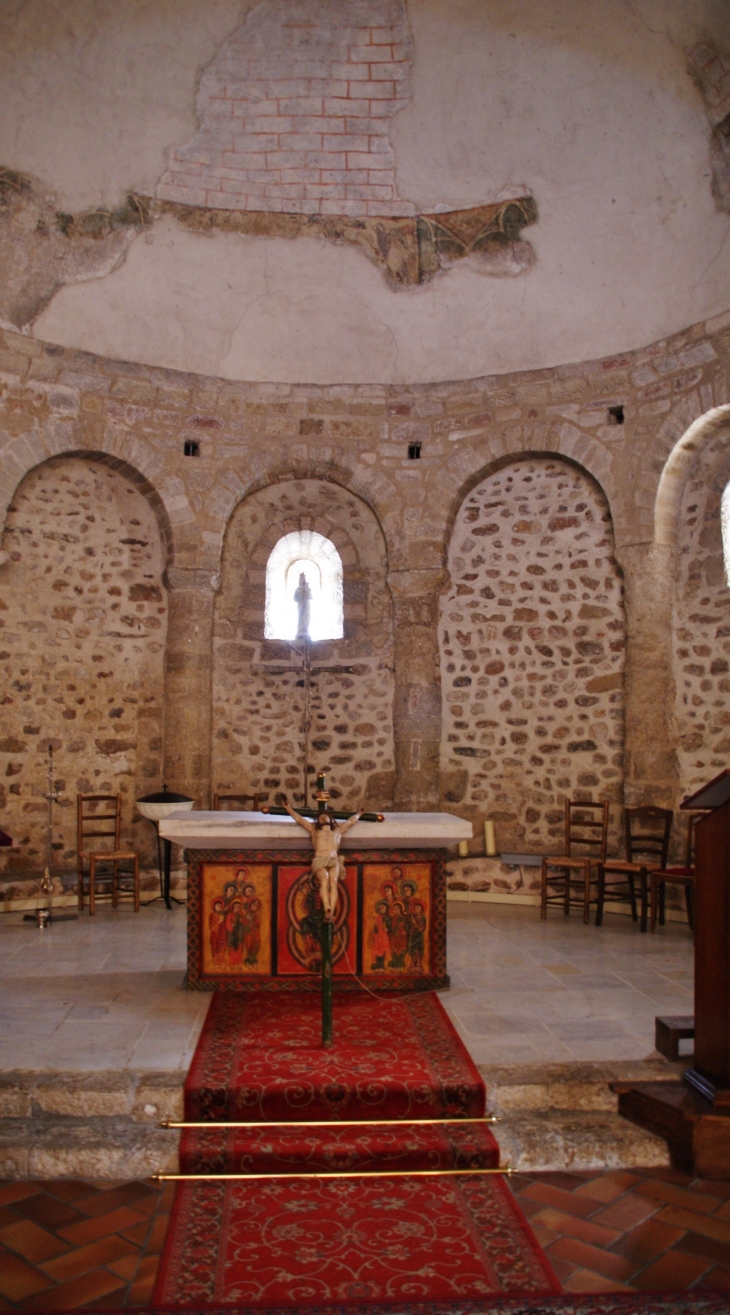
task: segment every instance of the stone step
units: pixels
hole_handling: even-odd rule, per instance
[[[115,1071],[74,1072],[27,1070],[0,1073],[0,1178],[84,1177],[117,1179],[177,1170],[179,1132],[158,1127],[163,1119],[182,1119],[184,1072]],[[487,1089],[487,1109],[501,1120],[493,1129],[502,1151],[502,1163],[524,1171],[666,1166],[669,1162],[667,1143],[619,1117],[616,1096],[610,1089],[611,1082],[660,1080],[680,1076],[685,1065],[654,1056],[644,1061],[480,1067]]]

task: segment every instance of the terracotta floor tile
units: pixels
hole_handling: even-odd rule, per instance
[[[22,1304],[23,1309],[40,1310],[68,1310],[85,1305],[115,1291],[121,1294],[126,1286],[122,1279],[104,1269],[97,1269],[27,1299]]]
[[[545,1171],[540,1174],[540,1180],[552,1186],[570,1191],[574,1190],[593,1175],[589,1173],[558,1171]]]
[[[704,1191],[711,1195],[718,1196],[726,1200],[730,1199],[730,1181],[726,1180],[718,1180],[712,1179],[698,1178],[692,1181],[692,1189]]]
[[[83,1219],[84,1215],[70,1204],[44,1192],[17,1202],[15,1209],[38,1224],[50,1229],[54,1229]]]
[[[672,1227],[655,1219],[649,1219],[622,1235],[611,1247],[612,1251],[644,1265],[649,1263],[685,1236],[681,1229]]]
[[[12,1302],[17,1302],[52,1285],[51,1281],[36,1269],[20,1258],[0,1248],[0,1294]]]
[[[542,1208],[541,1203],[527,1198],[524,1194],[520,1194],[516,1199],[525,1217],[529,1219]]]
[[[582,1184],[576,1190],[576,1194],[609,1204],[641,1180],[639,1175],[628,1171],[616,1170],[601,1175]]]
[[[730,1292],[730,1269],[722,1266],[717,1266],[703,1276],[698,1282],[697,1287],[717,1291],[726,1291]]]
[[[575,1192],[570,1192],[541,1181],[533,1184],[520,1194],[520,1201],[534,1201],[541,1205],[547,1205],[583,1217],[590,1215],[596,1208],[595,1202],[584,1196],[580,1196]]]
[[[154,1215],[158,1211],[160,1204],[160,1195],[159,1191],[154,1191],[148,1195],[139,1199],[134,1202],[134,1208],[140,1212],[150,1216]]]
[[[531,1226],[536,1239],[541,1247],[545,1249],[561,1235],[558,1233],[532,1221]]]
[[[622,1232],[633,1228],[656,1212],[660,1208],[658,1203],[632,1192],[623,1196],[611,1204],[592,1215],[591,1220]]]
[[[113,1260],[107,1263],[106,1267],[116,1274],[128,1281],[134,1278],[140,1262],[140,1252],[135,1250],[117,1260]]]
[[[136,1204],[140,1199],[156,1195],[148,1186],[139,1182],[130,1182],[123,1186],[119,1186],[109,1190],[99,1192],[94,1196],[79,1203],[79,1208],[88,1216],[93,1217],[100,1214],[108,1213],[121,1206],[128,1205],[140,1209]]]
[[[554,1257],[569,1261],[577,1266],[603,1275],[617,1282],[625,1281],[636,1272],[637,1264],[626,1258],[590,1245],[573,1238],[562,1237],[551,1246],[547,1253],[550,1260]]]
[[[131,1254],[138,1259],[138,1250],[119,1236],[113,1234],[98,1241],[69,1251],[65,1254],[44,1263],[41,1269],[57,1282],[63,1282],[88,1271],[108,1264]]]
[[[149,1225],[149,1219],[128,1206],[122,1206],[108,1213],[92,1217],[58,1230],[61,1236],[76,1245],[82,1245],[114,1232],[126,1230],[143,1221],[146,1230]]]
[[[137,1275],[129,1290],[129,1304],[145,1304],[150,1302],[159,1264],[159,1256],[147,1257],[142,1261]]]
[[[94,1184],[82,1180],[49,1180],[44,1186],[46,1191],[62,1200],[73,1202],[78,1201],[95,1193]]]
[[[635,1275],[632,1281],[632,1286],[639,1291],[685,1291],[710,1267],[705,1259],[672,1250],[659,1258],[646,1269]]]
[[[727,1201],[716,1210],[716,1217],[730,1221],[730,1201]]]
[[[561,1259],[558,1257],[550,1257],[550,1264],[556,1276],[561,1284],[565,1284],[565,1282],[570,1276],[576,1272],[577,1266]]]
[[[0,1186],[0,1204],[5,1205],[10,1204],[25,1197],[37,1194],[38,1190],[37,1184],[17,1182],[6,1182]]]
[[[669,1205],[664,1208],[654,1217],[660,1221],[690,1232],[696,1232],[723,1242],[730,1242],[730,1222],[721,1220],[714,1216],[701,1215]]]
[[[532,1223],[538,1223],[556,1232],[570,1236],[593,1245],[608,1247],[611,1243],[617,1240],[620,1234],[616,1231],[555,1209],[551,1207],[546,1207],[534,1217]]]
[[[12,1223],[17,1221],[20,1216],[17,1210],[13,1207],[5,1205],[7,1206],[0,1206],[0,1229]]]
[[[576,1293],[619,1292],[625,1291],[630,1292],[631,1288],[611,1280],[604,1276],[585,1269],[580,1269],[564,1282],[564,1290]]]
[[[167,1181],[162,1186],[160,1205],[162,1209],[171,1210],[175,1194],[176,1183],[173,1181]]]
[[[704,1192],[695,1192],[666,1183],[654,1181],[645,1181],[638,1184],[635,1190],[637,1194],[644,1196],[657,1202],[662,1202],[702,1214],[711,1214],[717,1209],[717,1200]]]
[[[158,1214],[154,1219],[148,1236],[146,1240],[143,1244],[146,1255],[159,1254],[162,1250],[169,1223],[169,1216],[165,1214]]]
[[[525,1173],[518,1172],[510,1176],[508,1183],[515,1196],[534,1181],[532,1176]]]
[[[149,1218],[145,1218],[144,1220],[134,1225],[123,1230],[123,1236],[135,1245],[140,1247],[144,1247],[150,1232],[150,1222]]]
[[[28,1219],[21,1219],[12,1224],[0,1229],[0,1243],[21,1255],[26,1260],[37,1263],[59,1255],[69,1249],[69,1244]]]
[[[0,1311],[9,1311],[15,1309],[15,1306],[4,1298],[0,1296]]]
[[[730,1244],[701,1234],[689,1232],[684,1234],[673,1246],[673,1250],[684,1251],[697,1256],[706,1258],[710,1261],[720,1264],[730,1266]]]
[[[682,1187],[690,1185],[693,1180],[692,1176],[690,1175],[668,1167],[657,1167],[642,1170],[642,1176],[646,1179],[656,1180]]]

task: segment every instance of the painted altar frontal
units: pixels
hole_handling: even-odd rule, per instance
[[[321,903],[310,873],[311,851],[302,846],[302,832],[289,817],[273,819],[258,813],[189,812],[171,815],[159,824],[161,835],[186,849],[188,869],[188,987],[245,991],[321,988]],[[471,835],[471,824],[448,814],[389,814],[382,823],[358,821],[343,838],[341,855],[347,876],[340,884],[333,936],[333,976],[337,989],[359,989],[358,977],[371,989],[383,991],[441,988],[449,984],[446,968],[446,893],[444,865],[447,849]]]

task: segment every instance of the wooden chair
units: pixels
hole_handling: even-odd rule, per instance
[[[694,833],[696,823],[704,813],[689,815],[684,865],[667,867],[652,870],[649,875],[650,881],[650,931],[654,933],[658,915],[660,927],[665,925],[665,888],[667,883],[684,886],[685,902],[689,927],[694,934],[694,886],[695,878],[694,855]]]
[[[239,794],[235,793],[219,793],[215,792],[213,798],[213,811],[220,811],[225,810],[226,805],[234,802],[243,806],[241,811],[245,811],[245,805],[249,800],[253,802],[253,811],[258,811],[260,803],[260,795],[256,793],[252,795],[243,793]]]
[[[77,889],[79,910],[83,910],[85,894],[88,889],[90,915],[94,915],[97,899],[111,899],[112,907],[117,907],[120,898],[129,895],[133,898],[134,911],[139,912],[140,897],[139,862],[137,854],[133,851],[120,848],[122,795],[86,795],[78,794],[77,799]],[[103,892],[98,891],[97,884],[103,886]],[[125,866],[131,864],[131,871]]]
[[[561,904],[565,916],[569,915],[570,907],[582,907],[584,924],[590,922],[591,866],[602,862],[606,856],[608,824],[608,801],[596,802],[565,799],[565,852],[561,855],[550,855],[542,857],[541,896],[541,918],[546,919],[548,904]],[[571,896],[576,889],[582,893],[576,900]]]
[[[635,877],[639,879],[641,902],[640,930],[643,934],[647,929],[648,888],[647,884],[648,874],[651,870],[666,867],[668,849],[673,816],[672,810],[649,805],[624,809],[624,821],[626,858],[605,860],[599,867],[596,926],[601,926],[605,899],[630,904],[632,919],[637,920]]]

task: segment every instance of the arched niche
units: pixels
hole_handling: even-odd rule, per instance
[[[254,492],[236,507],[227,526],[222,557],[221,586],[215,602],[213,688],[213,786],[219,791],[259,792],[271,803],[278,790],[286,791],[293,800],[302,801],[304,690],[301,658],[287,642],[264,639],[266,572],[271,553],[283,536],[301,530],[313,530],[334,544],[343,566],[344,638],[312,644],[313,663],[309,776],[322,767],[337,806],[392,807],[394,780],[393,721],[393,626],[385,541],[376,516],[362,500],[339,485],[315,479],[283,481]],[[316,671],[317,666],[346,667],[347,671]]]
[[[692,460],[685,467],[674,526],[675,565],[672,638],[675,687],[675,715],[680,793],[682,797],[728,766],[730,759],[730,712],[727,705],[730,692],[730,588],[728,584],[728,567],[724,558],[722,524],[723,502],[730,479],[730,407],[724,425],[704,427],[701,441],[694,445]]]
[[[168,605],[162,579],[165,553],[158,526],[158,510],[127,473],[87,457],[63,457],[38,464],[19,484],[8,511],[2,549],[8,558],[0,568],[0,655],[2,722],[0,733],[0,804],[4,827],[16,841],[13,850],[0,850],[0,861],[15,874],[37,873],[46,863],[47,757],[49,740],[54,746],[56,779],[62,788],[61,803],[54,811],[54,867],[71,873],[76,864],[75,793],[122,792],[125,842],[132,842],[146,865],[157,865],[151,829],[134,817],[134,799],[159,785],[161,770],[164,661]]]
[[[499,850],[548,852],[562,842],[564,798],[577,796],[612,800],[612,830],[619,831],[622,785],[624,622],[621,578],[616,562],[610,513],[602,490],[578,467],[561,459],[536,457],[505,464],[470,489],[456,515],[447,557],[452,584],[442,597],[439,628],[443,706],[441,762],[443,806],[479,821],[494,818]]]

